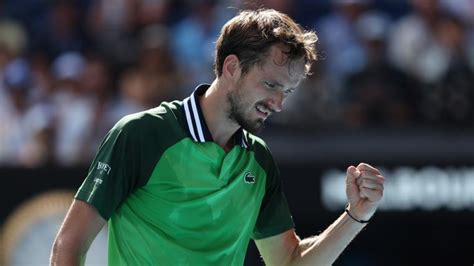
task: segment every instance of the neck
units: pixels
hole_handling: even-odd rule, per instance
[[[227,87],[217,78],[211,85],[204,95],[200,99],[201,108],[206,122],[214,141],[227,151],[231,149],[234,145],[232,137],[240,127],[239,125],[232,121],[227,116]]]

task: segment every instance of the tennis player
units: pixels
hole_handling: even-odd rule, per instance
[[[76,265],[83,262],[90,244],[104,225],[108,222],[108,259],[110,265],[243,265],[248,243],[253,239],[267,265],[330,265],[361,230],[374,213],[382,196],[384,179],[378,170],[366,163],[348,167],[346,181],[348,204],[345,212],[320,235],[304,239],[297,237],[288,205],[282,190],[280,173],[265,142],[254,135],[262,129],[265,121],[271,114],[281,111],[285,99],[293,92],[308,73],[312,62],[316,59],[315,43],[317,39],[315,33],[304,30],[288,16],[274,10],[243,11],[225,24],[216,43],[215,69],[216,77],[212,83],[199,85],[191,95],[182,101],[165,102],[156,108],[124,117],[106,135],[83,183],[79,189],[54,243],[51,259],[52,265]]]

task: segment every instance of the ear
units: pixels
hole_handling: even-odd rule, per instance
[[[236,81],[240,78],[241,72],[240,65],[240,61],[236,55],[232,54],[230,55],[229,55],[224,59],[222,76],[228,79],[230,79]]]

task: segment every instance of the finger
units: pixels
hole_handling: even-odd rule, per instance
[[[361,172],[355,167],[351,165],[347,169],[347,181],[350,182],[354,182],[361,176]]]
[[[376,202],[380,200],[382,198],[383,194],[383,190],[376,190],[364,188],[362,188],[359,193],[361,197],[366,199],[370,201],[371,202]]]
[[[363,181],[362,180],[361,184],[357,185],[359,186],[359,189],[367,188],[368,189],[379,190],[383,190],[384,188],[383,184],[378,183],[372,180],[367,180],[367,179]]]
[[[358,181],[358,185],[364,179],[374,180],[375,181],[382,184],[385,182],[385,178],[381,175],[370,173],[372,172],[362,171],[360,177]]]
[[[358,187],[359,191],[359,196],[362,198],[368,198],[369,195],[367,193],[372,191],[382,191],[384,190],[383,186],[379,185],[375,185],[371,186],[360,186]]]
[[[374,175],[370,173],[365,172],[361,172],[361,176],[357,179],[357,184],[360,185],[364,181],[362,180],[368,179],[366,180],[371,180],[380,184],[384,184],[385,180],[385,179],[383,176],[379,175]]]
[[[364,163],[360,163],[357,167],[358,170],[361,171],[366,171],[373,172],[375,174],[379,174],[379,175],[381,174],[379,170],[376,168],[368,164]]]

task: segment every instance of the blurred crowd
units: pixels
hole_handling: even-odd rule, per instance
[[[464,128],[470,127],[474,117],[474,3],[470,0],[407,0],[403,1],[359,0],[292,1],[288,0],[230,1],[208,0],[20,0],[0,1],[0,165],[34,167],[50,164],[69,166],[88,164],[106,132],[124,115],[153,107],[166,100],[181,99],[191,93],[198,83],[213,81],[214,43],[222,25],[242,8],[270,7],[290,14],[307,29],[314,30],[318,35],[319,60],[312,69],[313,73],[287,101],[285,110],[270,122],[274,125],[297,129],[346,128],[406,128],[423,126]]]

